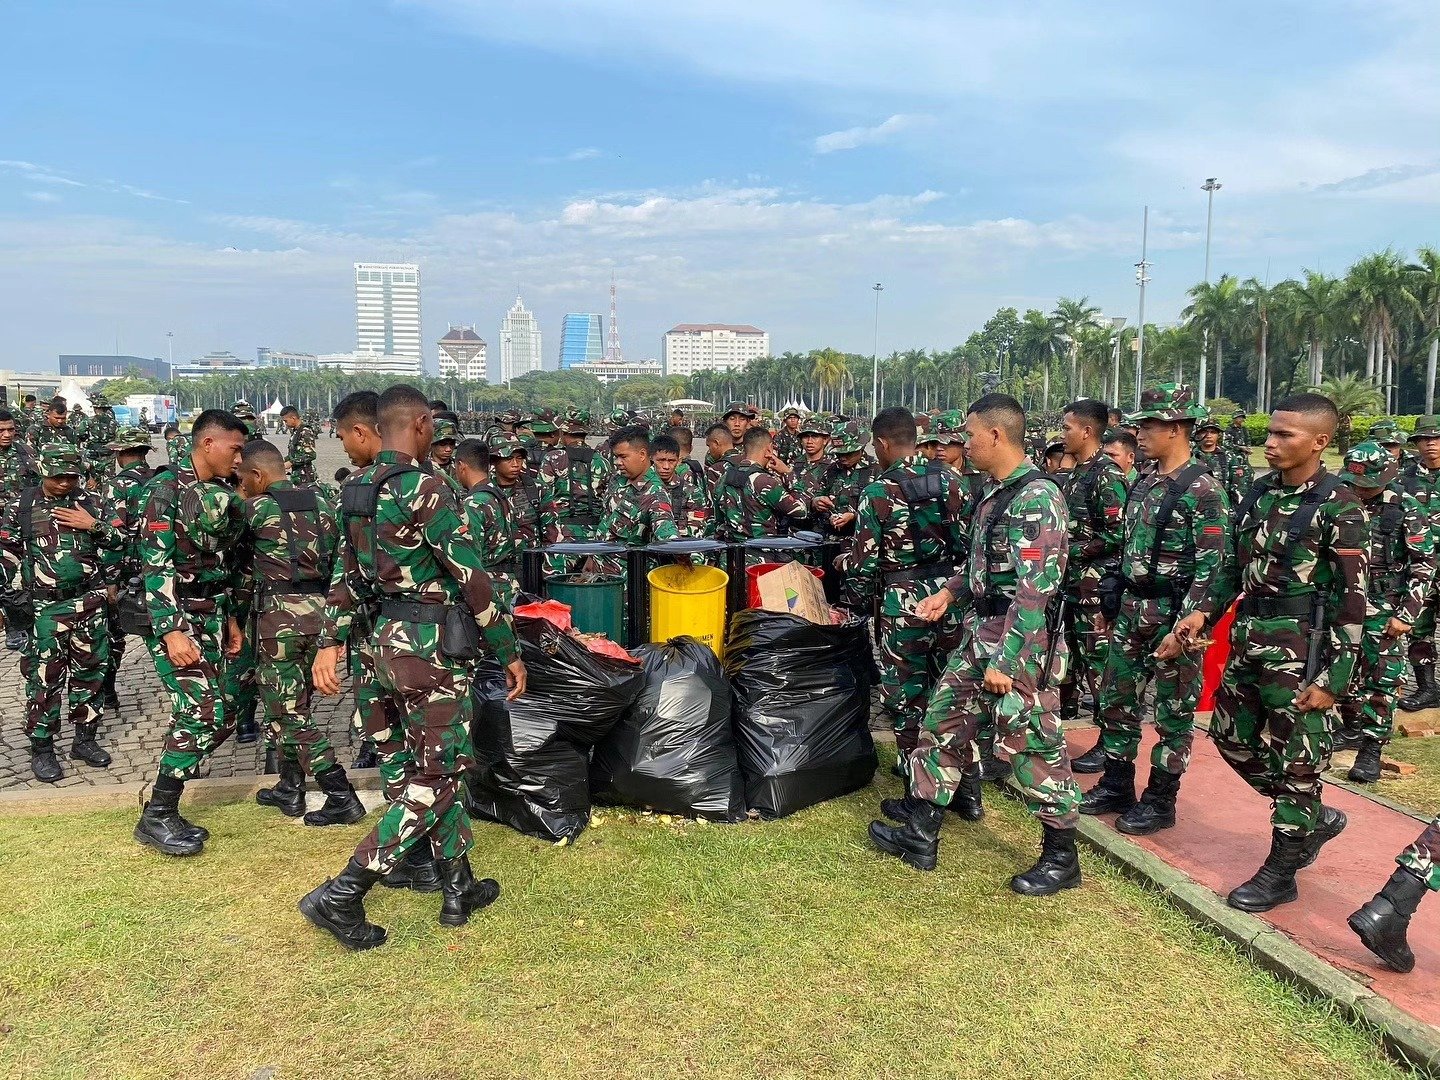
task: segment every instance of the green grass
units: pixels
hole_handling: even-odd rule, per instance
[[[0,820],[0,1076],[243,1077],[272,1066],[276,1077],[628,1076],[1395,1077],[1372,1037],[1289,990],[1164,903],[1087,854],[1084,887],[1047,901],[1016,898],[1005,881],[1034,857],[1037,829],[1019,806],[986,792],[991,813],[981,826],[947,821],[940,871],[922,875],[872,851],[864,835],[879,787],[781,821],[725,827],[608,811],[572,847],[549,847],[495,826],[477,826],[476,868],[502,880],[503,898],[461,931],[436,925],[437,897],[375,889],[369,911],[392,935],[378,951],[351,955],[299,918],[295,899],[342,864],[365,827],[306,829],[247,804],[195,812],[214,834],[203,858],[169,861],[131,842],[132,812]]]
[[[1396,737],[1385,750],[1386,756],[1417,765],[1417,772],[1408,777],[1390,778],[1384,773],[1381,780],[1372,787],[1376,793],[1409,807],[1427,816],[1440,812],[1440,737]]]

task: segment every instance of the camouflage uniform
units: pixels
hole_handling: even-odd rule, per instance
[[[1198,425],[1195,433],[1196,437],[1195,459],[1206,465],[1221,484],[1231,505],[1238,507],[1250,490],[1254,477],[1247,453],[1243,454],[1228,444],[1224,438],[1214,451],[1205,451],[1199,448],[1199,434],[1205,430],[1221,431],[1219,423],[1208,419]]]
[[[32,427],[28,436],[30,448],[37,456],[45,446],[57,443],[67,444],[83,451],[83,434],[68,422],[56,427],[49,423],[48,414],[42,414],[39,423]]]
[[[142,573],[138,549],[138,543],[142,519],[145,488],[154,472],[143,459],[115,472],[101,487],[101,502],[109,510],[111,524],[125,536],[125,546],[107,553],[110,582],[122,588]],[[109,660],[105,673],[104,686],[107,701],[114,705],[115,679],[126,648],[125,635],[118,624],[116,607],[110,606],[108,623],[110,639]],[[140,428],[120,429],[108,448],[112,453],[150,446],[149,433]]]
[[[805,455],[800,440],[801,431],[792,434],[785,425],[787,420],[792,417],[799,418],[800,414],[797,409],[791,408],[783,411],[780,416],[781,428],[774,438],[773,444],[775,452],[783,463],[793,468],[803,460]]]
[[[808,435],[825,436],[826,443],[816,460],[812,461],[802,453],[799,459],[792,464],[792,472],[786,479],[786,485],[792,493],[808,505],[816,498],[824,494],[825,487],[835,459],[828,449],[831,426],[817,414],[812,414],[802,422],[799,434],[802,439]]]
[[[848,513],[852,514],[857,510],[862,492],[875,477],[876,467],[873,459],[863,456],[850,466],[840,460],[841,456],[863,451],[866,441],[857,421],[848,421],[835,426],[830,449],[835,456],[820,493],[835,501],[832,509],[817,517],[827,533],[840,536],[852,535],[855,527],[853,520],[836,529],[832,523],[835,517]]]
[[[317,430],[307,423],[302,423],[291,432],[288,449],[285,459],[290,466],[290,481],[297,486],[311,486],[317,484],[318,478],[316,471],[316,443],[318,436]]]
[[[1416,841],[1407,847],[1397,858],[1397,863],[1409,870],[1422,879],[1431,891],[1440,891],[1440,815],[1437,815],[1423,831]]]
[[[109,444],[117,437],[118,429],[113,411],[100,394],[94,394],[91,399],[96,412],[87,425],[85,450],[95,478],[101,479],[113,472],[114,460]]]
[[[670,506],[679,538],[686,539],[713,538],[714,523],[709,502],[700,487],[699,473],[693,470],[682,473],[678,467],[671,483],[667,485],[661,482],[662,489]]]
[[[718,539],[732,543],[753,539],[777,537],[787,532],[790,521],[807,517],[807,505],[791,493],[776,475],[744,459],[729,465],[717,489],[716,504],[716,526]],[[753,552],[749,557],[753,564],[765,561],[761,553]]]
[[[68,680],[69,710],[77,742],[93,742],[100,716],[99,694],[108,657],[104,550],[121,548],[126,537],[112,525],[100,499],[78,487],[65,495],[54,498],[38,487],[10,504],[0,525],[0,567],[7,583],[19,572],[35,604],[35,623],[20,664],[28,696],[24,731],[33,748],[49,751],[60,726],[61,706]],[[83,460],[78,448],[51,444],[41,453],[41,471],[46,477],[83,476]],[[85,533],[54,522],[52,511],[60,507],[85,509],[97,520],[92,529]]]
[[[165,448],[167,459],[172,465],[180,463],[187,459],[190,451],[189,436],[177,434],[165,439]]]
[[[963,774],[974,762],[977,730],[985,713],[993,715],[998,746],[1013,759],[1015,778],[1029,809],[1054,829],[1073,829],[1081,794],[1072,776],[1058,715],[1058,685],[1067,663],[1063,639],[1054,643],[1053,668],[1043,672],[1053,636],[1046,610],[1061,588],[1068,556],[1067,513],[1062,494],[1027,461],[986,492],[971,527],[971,553],[965,570],[945,584],[955,596],[973,598],[964,608],[960,644],[951,655],[926,710],[917,748],[910,758],[911,787],[917,798],[945,807],[954,798]],[[983,689],[984,672],[992,667],[1013,680],[1012,692],[998,698]],[[987,522],[1006,488],[1017,488],[992,531]]]
[[[1440,703],[1440,691],[1436,690],[1437,649],[1436,644],[1437,615],[1440,611],[1440,579],[1432,585],[1424,606],[1412,627],[1407,648],[1408,659],[1413,667],[1418,688],[1416,695],[1401,702],[1402,708],[1413,709],[1432,707]],[[1397,486],[1416,499],[1429,515],[1431,530],[1440,536],[1440,471],[1431,471],[1418,458],[1402,466]],[[1417,419],[1411,441],[1440,436],[1440,417],[1423,416]]]
[[[491,482],[474,487],[464,501],[470,536],[480,558],[481,568],[490,576],[497,606],[504,611],[512,611],[519,588],[520,563],[522,548],[509,515],[508,503]]]
[[[963,536],[968,520],[962,516],[965,498],[957,477],[948,470],[927,464],[918,454],[898,460],[867,486],[859,503],[855,533],[848,550],[837,559],[835,567],[853,609],[874,613],[881,660],[881,701],[894,727],[898,753],[904,762],[915,749],[931,690],[958,641],[959,625],[953,613],[934,623],[914,617],[916,604],[935,593],[954,575],[964,545]]]
[[[481,568],[467,524],[450,488],[421,469],[416,460],[395,450],[383,450],[367,474],[371,483],[379,475],[374,518],[347,515],[344,526],[351,541],[342,547],[343,568],[337,568],[325,614],[326,626],[339,626],[355,605],[352,580],[381,601],[373,642],[377,682],[403,723],[403,745],[414,763],[403,786],[353,855],[353,862],[381,876],[389,872],[417,842],[427,841],[436,860],[462,856],[471,844],[469,817],[459,796],[461,774],[472,761],[469,730],[470,664],[447,657],[441,650],[441,620],[446,609],[463,603],[473,615],[490,653],[503,666],[519,656],[509,616],[495,608],[489,580]]]
[[[1403,638],[1386,632],[1391,617],[1413,626],[1432,591],[1436,568],[1436,535],[1422,505],[1393,482],[1397,468],[1391,455],[1377,443],[1367,442],[1355,447],[1346,455],[1344,476],[1361,500],[1369,541],[1369,567],[1367,608],[1358,662],[1350,693],[1338,701],[1341,724],[1374,742],[1374,778],[1378,778],[1379,748],[1391,741],[1396,695],[1404,674]]]
[[[610,488],[606,496],[606,506],[597,530],[598,539],[630,547],[641,547],[651,543],[672,541],[680,538],[671,505],[655,470],[652,466],[640,477],[634,480],[621,476]],[[602,574],[623,575],[626,566],[618,557],[597,558]]]
[[[538,509],[538,527],[543,544],[593,540],[603,509],[605,492],[611,473],[610,466],[603,456],[583,443],[577,446],[560,447],[548,450],[539,463],[538,488],[540,499]],[[573,435],[584,435],[586,426],[577,420],[568,424],[567,431]]]
[[[38,462],[34,451],[25,443],[21,441],[18,436],[9,448],[0,449],[0,515],[17,498],[22,490],[39,482]]]

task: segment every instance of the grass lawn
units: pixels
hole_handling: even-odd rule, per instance
[[[500,878],[505,895],[462,931],[437,926],[438,897],[376,889],[369,910],[392,934],[381,950],[350,955],[298,916],[295,899],[343,861],[365,827],[307,829],[248,804],[196,812],[215,836],[203,858],[168,861],[130,841],[133,812],[0,820],[0,1075],[126,1077],[558,1076],[935,1077],[1398,1077],[1371,1037],[1297,995],[1088,854],[1085,887],[1046,901],[1014,897],[1005,880],[1034,856],[1037,829],[1019,806],[986,792],[991,812],[982,826],[947,821],[940,871],[922,875],[872,851],[863,834],[879,793],[897,787],[887,775],[882,785],[779,822],[725,827],[608,811],[573,847],[549,847],[495,826],[477,826],[476,869]]]
[[[1440,812],[1440,737],[1412,737],[1396,737],[1386,749],[1386,755],[1397,760],[1415,764],[1419,769],[1413,776],[1392,779],[1384,777],[1373,787],[1376,793],[1412,808],[1426,817]]]

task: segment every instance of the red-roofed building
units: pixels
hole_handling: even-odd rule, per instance
[[[438,343],[438,364],[440,377],[455,377],[467,380],[482,380],[487,378],[487,344],[476,332],[473,326],[458,326],[452,324]]]
[[[687,376],[703,370],[729,370],[741,368],[751,360],[769,355],[770,345],[768,333],[749,324],[710,324],[679,324],[664,334],[663,353],[665,375]]]

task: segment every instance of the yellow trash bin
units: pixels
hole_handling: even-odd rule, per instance
[[[726,599],[728,575],[717,567],[676,564],[662,566],[650,571],[648,577],[651,588],[651,642],[662,642],[678,636],[689,636],[697,639],[723,659]]]

